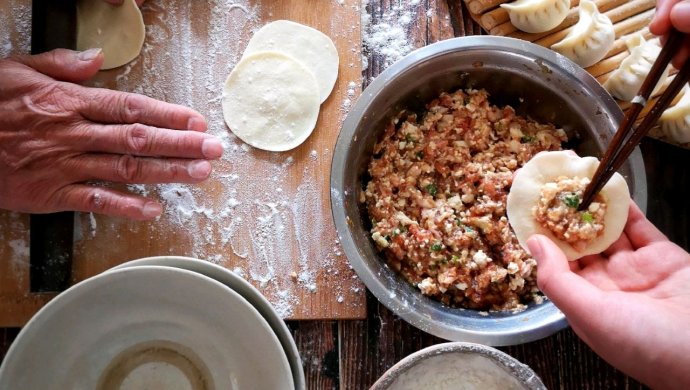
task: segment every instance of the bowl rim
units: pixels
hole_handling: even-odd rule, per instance
[[[502,331],[466,329],[433,320],[430,316],[421,314],[409,308],[406,302],[401,302],[369,268],[357,249],[349,228],[348,216],[345,211],[345,179],[346,157],[360,119],[378,94],[389,82],[417,64],[451,52],[466,50],[499,49],[531,56],[557,67],[570,74],[585,87],[602,99],[602,103],[609,109],[614,123],[621,123],[623,112],[615,101],[599,82],[586,71],[562,55],[533,43],[513,38],[492,36],[468,36],[441,41],[413,51],[386,69],[364,90],[344,120],[334,148],[330,173],[331,210],[339,240],[351,265],[365,285],[382,304],[398,316],[419,329],[446,340],[472,342],[496,346],[513,345],[537,340],[551,335],[569,326],[565,317],[548,298],[541,306],[546,305],[549,311],[541,322],[525,324],[519,329]],[[636,185],[632,197],[644,213],[647,203],[646,180],[642,155],[638,146],[629,159]]]
[[[174,267],[149,265],[105,271],[77,283],[59,294],[39,310],[20,331],[17,337],[10,347],[0,368],[0,383],[8,382],[26,370],[17,367],[29,352],[27,348],[31,347],[30,340],[50,328],[50,322],[60,317],[65,310],[72,310],[85,302],[92,306],[98,303],[103,307],[103,302],[99,302],[89,294],[95,290],[99,294],[113,293],[118,290],[130,295],[133,291],[121,287],[133,279],[137,281],[162,280],[172,283],[180,283],[187,287],[193,284],[203,291],[203,298],[218,298],[223,295],[224,301],[248,315],[244,321],[254,325],[255,337],[267,337],[264,347],[269,346],[275,353],[275,360],[280,362],[279,367],[273,366],[271,371],[277,373],[270,381],[274,382],[281,381],[294,385],[290,363],[277,335],[259,311],[239,293],[219,281],[194,271]],[[125,324],[145,325],[151,327],[161,324],[167,324],[163,321],[157,322],[154,315],[132,309],[132,319],[119,321]],[[149,295],[149,284],[141,284],[134,292],[140,295]],[[196,298],[190,295],[187,302],[182,302],[190,307],[190,302]],[[106,335],[109,329],[105,328],[97,330]],[[108,352],[114,360],[118,356],[111,351]],[[67,342],[77,345],[79,338]],[[237,379],[228,377],[229,384]],[[157,341],[156,337],[151,337],[149,341]],[[85,319],[76,317],[73,322]],[[223,377],[215,375],[211,372],[212,378]],[[177,341],[161,338],[162,341]],[[112,302],[107,302],[106,308],[110,306]],[[87,321],[90,327],[94,321]],[[78,360],[72,357],[73,364]],[[82,355],[84,350],[77,349]],[[100,319],[104,324],[107,320]],[[122,351],[127,349],[118,347]]]
[[[514,378],[523,385],[531,389],[538,390],[547,390],[541,379],[530,366],[518,360],[507,353],[486,345],[464,342],[445,342],[427,347],[408,355],[393,365],[371,386],[370,390],[386,390],[402,375],[420,363],[427,359],[442,355],[455,354],[478,354],[487,358],[503,369]]]

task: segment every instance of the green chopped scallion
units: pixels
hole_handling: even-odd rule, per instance
[[[443,246],[442,246],[441,242],[436,242],[430,246],[431,250],[437,252],[441,250]]]
[[[438,189],[433,183],[428,185],[425,188],[428,193],[433,196],[437,195]]]
[[[582,220],[586,223],[593,223],[594,221],[593,215],[589,212],[584,212],[582,215]]]
[[[571,194],[564,195],[561,199],[563,203],[567,206],[571,208],[576,208],[580,205],[580,200],[579,196],[575,193],[569,193]]]

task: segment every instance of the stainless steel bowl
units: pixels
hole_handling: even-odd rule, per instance
[[[549,301],[539,305],[533,304],[520,313],[496,312],[483,315],[476,311],[448,307],[423,295],[387,266],[383,256],[378,253],[368,231],[366,209],[358,201],[359,194],[375,142],[388,121],[403,108],[418,110],[443,91],[451,91],[461,88],[484,88],[489,92],[492,103],[499,105],[511,104],[519,114],[563,127],[571,140],[567,146],[574,149],[581,155],[601,156],[623,115],[616,103],[594,78],[564,57],[540,46],[510,38],[482,36],[451,39],[428,46],[411,53],[382,73],[363,93],[346,118],[336,144],[331,169],[331,205],[339,237],[349,261],[365,285],[386,307],[419,329],[448,340],[473,342],[491,345],[510,345],[528,342],[548,336],[567,326],[564,315]],[[621,170],[629,185],[633,198],[642,209],[646,208],[646,181],[641,153],[637,149]]]

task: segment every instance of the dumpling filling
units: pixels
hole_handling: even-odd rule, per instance
[[[592,241],[604,233],[604,220],[607,206],[602,195],[598,193],[586,211],[578,211],[584,191],[591,179],[586,178],[559,176],[555,182],[548,182],[542,186],[538,203],[533,208],[532,212],[538,223],[553,233],[555,237],[571,245],[575,250],[582,251]]]

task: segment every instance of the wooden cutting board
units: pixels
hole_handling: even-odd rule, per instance
[[[612,48],[600,62],[585,69],[591,74],[602,84],[608,79],[611,74],[629,54],[623,38],[627,35],[640,32],[647,40],[655,38],[648,30],[648,26],[654,16],[656,0],[593,0],[600,12],[609,17],[614,25],[616,40]],[[565,20],[558,26],[546,32],[540,33],[526,33],[515,28],[510,21],[507,11],[500,7],[500,4],[512,2],[510,0],[464,0],[473,19],[479,23],[489,34],[516,38],[532,42],[548,48],[563,39],[578,21],[578,11],[579,0],[571,0],[571,9]],[[647,113],[658,97],[670,83],[677,72],[676,68],[672,69],[662,88],[655,92],[646,109],[642,111],[637,121],[639,123]],[[664,138],[658,126],[650,131],[649,135],[666,142],[674,143]],[[625,110],[631,106],[629,102],[618,101],[620,107]],[[690,144],[678,145],[690,149]],[[680,99],[676,98],[673,104]]]
[[[193,107],[208,118],[209,132],[224,139],[226,152],[222,160],[214,164],[214,173],[209,181],[196,186],[180,185],[116,187],[161,199],[166,211],[157,221],[137,222],[91,214],[76,214],[73,280],[77,282],[132,259],[161,255],[191,256],[213,262],[236,272],[257,287],[286,319],[364,318],[366,314],[363,286],[350,268],[338,242],[330,211],[329,192],[330,161],[341,124],[350,106],[360,93],[361,83],[360,5],[358,0],[236,0],[196,1],[148,0],[143,9],[148,34],[142,54],[133,62],[115,70],[101,72],[90,85],[140,93],[159,99]],[[339,77],[333,93],[323,105],[314,134],[296,150],[280,153],[263,152],[247,146],[233,136],[224,124],[220,103],[222,83],[240,58],[251,34],[266,23],[287,18],[316,28],[333,38],[340,56]],[[28,215],[0,211],[0,327],[20,326],[55,294],[29,294]],[[11,0],[0,3],[0,18],[11,22],[1,38],[10,42],[1,49],[20,55],[28,50],[27,28],[30,24],[30,0]]]

